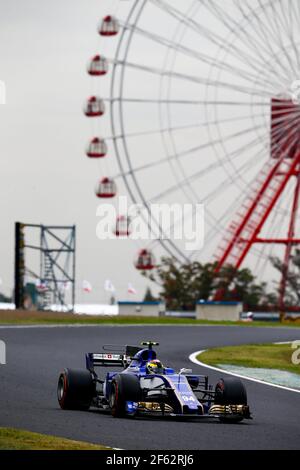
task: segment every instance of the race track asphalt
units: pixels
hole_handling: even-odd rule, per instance
[[[0,426],[8,426],[95,443],[99,443],[116,448],[129,449],[164,449],[168,450],[227,449],[300,449],[300,394],[246,381],[249,401],[255,420],[237,425],[222,424],[218,422],[182,422],[142,419],[115,419],[108,415],[96,410],[87,412],[63,411],[58,406],[56,392],[58,374],[63,367],[79,368],[84,366],[84,353],[100,351],[103,344],[138,344],[142,340],[156,340],[160,342],[159,355],[164,364],[179,368],[184,367],[193,368],[194,372],[208,374],[214,385],[221,373],[206,370],[189,362],[189,355],[198,350],[218,346],[294,340],[300,339],[300,330],[285,328],[259,328],[208,326],[134,326],[126,327],[96,326],[94,327],[8,328],[0,327],[0,339],[6,341],[7,353],[7,365],[0,365]]]

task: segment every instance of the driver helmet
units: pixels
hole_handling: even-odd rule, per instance
[[[146,366],[146,370],[148,374],[163,374],[164,372],[164,368],[161,362],[161,361],[155,359],[148,362]]]

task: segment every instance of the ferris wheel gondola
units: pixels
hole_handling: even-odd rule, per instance
[[[99,77],[99,76],[103,76],[107,74],[109,69],[108,62],[106,58],[97,54],[89,61],[87,69],[89,75]]]
[[[117,193],[117,188],[116,184],[111,178],[105,177],[103,178],[102,178],[97,186],[96,191],[96,196],[99,198],[106,199],[110,199],[115,197]]]
[[[104,139],[98,137],[94,137],[89,143],[87,147],[86,154],[89,158],[104,158],[107,154],[108,148],[107,150],[107,145]]]
[[[87,101],[84,108],[85,116],[93,118],[102,116],[105,112],[105,105],[104,101],[100,98],[95,96],[91,96]]]
[[[135,262],[135,266],[137,270],[142,271],[152,271],[155,267],[156,264],[154,255],[153,254],[150,250],[146,249],[141,249],[138,253],[137,258]]]
[[[108,37],[117,35],[119,31],[119,24],[118,20],[113,16],[109,15],[105,17],[104,17],[101,23],[99,30],[99,34],[102,36],[108,36]]]

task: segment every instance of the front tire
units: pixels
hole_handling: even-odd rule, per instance
[[[111,388],[109,396],[109,403],[111,410],[112,416],[117,417],[124,417],[126,414],[126,402],[129,401],[136,402],[140,401],[141,397],[141,390],[139,378],[134,375],[126,374],[117,374],[113,379],[111,384]]]
[[[229,405],[247,405],[247,393],[244,385],[240,379],[235,377],[227,377],[219,380],[215,388],[215,404],[224,406]],[[221,417],[219,421],[226,423],[235,423],[240,422],[244,419],[242,416],[228,415],[230,416]]]
[[[65,410],[89,410],[95,391],[95,385],[91,373],[86,370],[65,369],[60,375],[58,380],[57,393],[58,401],[61,408]]]

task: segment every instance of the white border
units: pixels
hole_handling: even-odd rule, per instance
[[[295,389],[275,384],[250,377],[227,371],[223,369],[208,365],[202,362],[197,359],[197,356],[207,351],[205,350],[201,350],[203,351],[198,351],[194,353],[189,356],[189,360],[195,364],[196,364],[202,367],[206,368],[229,375],[237,377],[242,379],[269,386],[300,394],[300,390]]]

